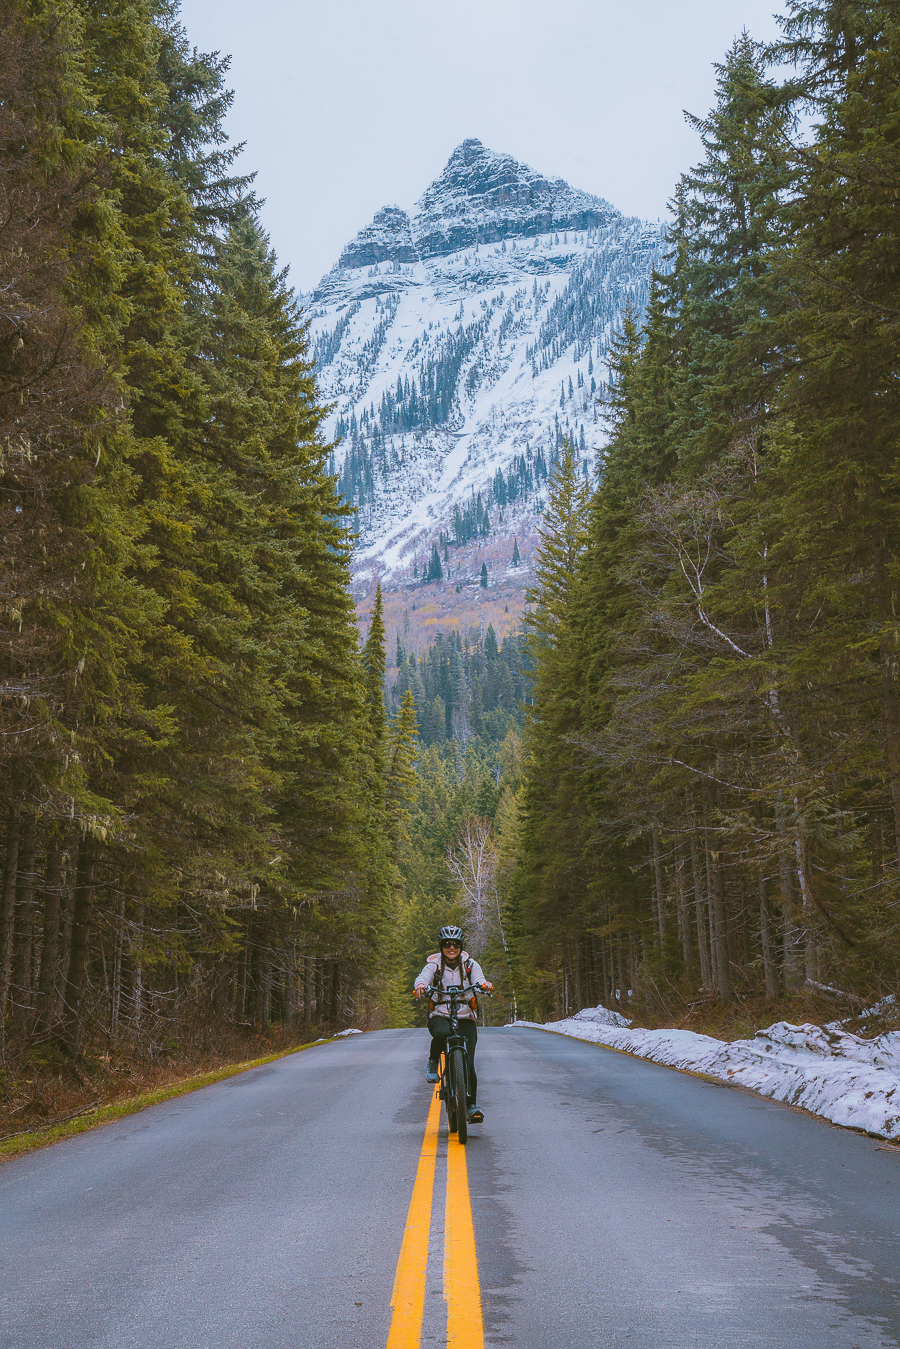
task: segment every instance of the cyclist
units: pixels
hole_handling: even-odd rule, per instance
[[[415,995],[418,1000],[431,985],[444,989],[454,984],[462,986],[480,985],[491,991],[493,985],[487,981],[479,964],[463,949],[464,937],[462,929],[455,925],[445,925],[439,932],[439,951],[430,957],[415,983]],[[459,1029],[465,1040],[469,1067],[467,1118],[469,1123],[481,1123],[484,1117],[476,1103],[477,1081],[474,1063],[477,1038],[477,1025],[474,1007],[465,1002],[459,1009]],[[450,1030],[449,1017],[442,1014],[441,1007],[449,1005],[438,993],[429,1012],[429,1028],[432,1038],[425,1078],[430,1082],[439,1081],[439,1059]]]

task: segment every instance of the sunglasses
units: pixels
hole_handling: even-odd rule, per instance
[[[452,941],[446,941],[441,943],[441,949],[460,949],[460,943]]]

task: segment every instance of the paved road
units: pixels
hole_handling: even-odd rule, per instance
[[[482,1033],[478,1057],[485,1125],[473,1130],[465,1150],[487,1345],[535,1349],[875,1349],[900,1345],[900,1153],[756,1097],[539,1031],[499,1029]],[[385,1349],[391,1324],[390,1299],[431,1096],[422,1076],[424,1033],[398,1031],[355,1037],[306,1051],[0,1167],[0,1347],[8,1349]],[[442,1286],[443,1179],[447,1147],[444,1127],[439,1140],[422,1345],[441,1349],[448,1333]]]

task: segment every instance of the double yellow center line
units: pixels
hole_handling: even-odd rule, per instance
[[[444,1239],[443,1291],[447,1306],[447,1345],[449,1349],[484,1349],[484,1332],[474,1232],[468,1186],[465,1147],[451,1134],[448,1143]],[[436,1094],[432,1097],[395,1278],[392,1300],[393,1315],[386,1349],[420,1349],[424,1311],[429,1244],[440,1113],[440,1103]]]

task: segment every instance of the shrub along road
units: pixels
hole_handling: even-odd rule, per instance
[[[520,1349],[730,1349],[879,1349],[900,1344],[900,1153],[755,1096],[539,1031],[495,1029],[479,1039],[479,1073],[486,1119],[462,1150],[436,1122],[422,1074],[426,1041],[422,1031],[390,1031],[324,1044],[7,1164],[0,1172],[0,1346],[10,1349],[355,1349],[507,1345]]]

